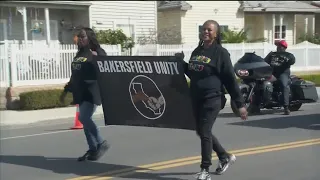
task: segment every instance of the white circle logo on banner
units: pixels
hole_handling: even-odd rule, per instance
[[[144,75],[136,75],[131,81],[129,85],[129,92],[131,99],[133,105],[138,112],[144,117],[148,119],[153,120],[160,118],[164,113],[166,108],[166,102],[164,97],[162,93],[155,82],[150,78]]]

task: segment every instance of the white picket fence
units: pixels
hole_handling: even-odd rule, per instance
[[[66,83],[69,79],[71,75],[71,63],[77,51],[77,46],[70,44],[65,45],[55,44],[48,46],[44,44],[17,44],[9,43],[4,45],[0,45],[0,50],[1,54],[0,63],[1,77],[0,79],[1,83],[1,87],[16,86],[42,85],[51,84],[59,84]],[[121,55],[121,45],[102,45],[102,48],[110,55],[116,56]],[[2,52],[8,53],[2,57]]]
[[[291,68],[292,72],[311,71],[320,71],[320,45],[314,44],[306,41],[301,43],[294,45],[288,47],[287,51],[293,54],[296,58],[296,62]],[[144,46],[139,45],[133,49],[133,55],[160,56],[169,56],[173,55],[177,52],[183,51],[185,55],[185,61],[189,60],[192,52],[196,47],[196,45],[187,45],[181,44],[183,45],[142,45]],[[269,53],[276,50],[276,46],[272,44],[266,43],[239,43],[235,44],[223,44],[223,46],[229,51],[233,65],[239,59],[247,52],[254,52],[258,55],[264,58]]]
[[[8,87],[10,85],[9,82],[10,73],[9,68],[8,52],[8,48],[7,44],[0,44],[0,87]]]
[[[27,45],[12,43],[7,43],[3,44],[0,44],[0,87],[36,85],[57,84],[67,83],[71,74],[70,65],[77,51],[77,46],[73,45],[63,45],[55,43],[48,46],[44,44],[31,43]],[[320,45],[316,45],[308,42],[304,42],[299,44],[288,47],[289,52],[293,53],[296,58],[296,62],[292,69],[294,71],[303,71],[320,70]],[[177,52],[183,51],[185,55],[185,61],[189,61],[192,51],[195,49],[196,45],[137,45],[132,51],[132,55],[137,56],[169,56],[173,55]],[[274,51],[276,48],[274,45],[266,43],[241,43],[239,44],[226,44],[222,45],[230,52],[232,62],[235,63],[246,52],[254,52],[258,55],[265,57],[270,51]],[[101,45],[103,49],[107,52],[109,56],[128,55],[128,52],[122,53],[120,45]]]

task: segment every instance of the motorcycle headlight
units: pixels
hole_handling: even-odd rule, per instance
[[[237,72],[238,76],[243,77],[249,76],[249,71],[247,70],[238,70]]]

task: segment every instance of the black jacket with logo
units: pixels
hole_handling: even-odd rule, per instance
[[[265,61],[273,68],[273,74],[275,77],[279,77],[282,73],[290,73],[290,68],[294,63],[295,65],[295,59],[294,55],[288,52],[271,52],[265,57]]]
[[[64,91],[73,93],[73,104],[80,104],[84,101],[90,102],[97,105],[101,105],[101,101],[99,89],[97,82],[96,71],[94,65],[92,61],[93,57],[92,53],[89,48],[84,48],[79,50],[74,59],[71,65],[72,74],[70,80],[64,88]],[[96,50],[97,54],[106,56],[106,52],[101,48]]]
[[[192,52],[190,62],[185,64],[185,70],[186,74],[190,79],[190,85],[191,95],[193,99],[204,99],[221,96],[224,96],[224,90],[223,86],[225,86],[231,97],[235,102],[237,107],[239,108],[244,106],[244,101],[239,88],[234,72],[233,66],[231,61],[229,52],[224,48],[220,45],[213,43],[210,47],[206,49],[202,47],[198,47]]]

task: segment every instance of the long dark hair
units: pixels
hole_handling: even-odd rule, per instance
[[[207,24],[214,24],[216,28],[216,33],[217,35],[214,41],[216,42],[214,43],[221,45],[222,37],[220,36],[222,36],[219,23],[217,21],[213,20],[207,20],[203,25],[203,26]],[[198,44],[198,48],[199,48],[203,47],[204,43],[204,42],[201,38]]]
[[[80,29],[80,31],[84,30],[86,33],[88,38],[89,48],[93,51],[97,51],[95,50],[100,49],[100,45],[97,39],[96,34],[93,29],[86,27],[84,27]]]

